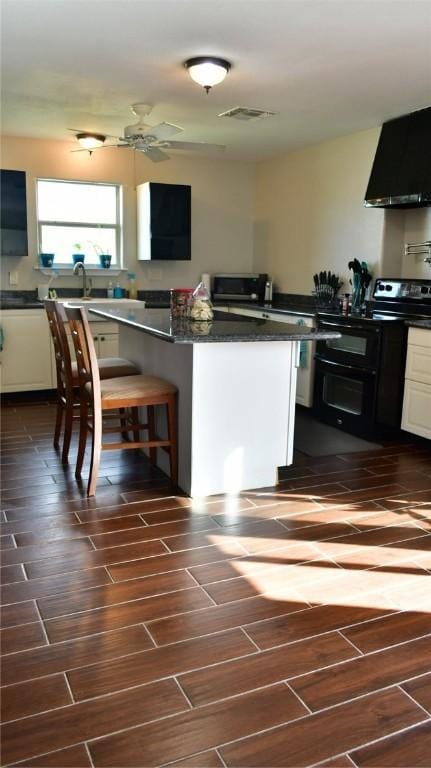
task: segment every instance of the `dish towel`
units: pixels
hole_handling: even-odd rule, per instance
[[[302,340],[300,343],[300,368],[306,368],[308,364],[308,346],[309,342]],[[303,318],[301,318],[297,321],[296,325],[301,326],[305,326],[306,324]]]

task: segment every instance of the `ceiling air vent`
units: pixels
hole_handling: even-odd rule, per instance
[[[223,117],[230,118],[242,121],[254,121],[273,116],[278,113],[272,111],[253,108],[241,107],[236,107],[219,114],[218,117]]]

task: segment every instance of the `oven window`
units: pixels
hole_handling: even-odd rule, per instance
[[[360,415],[362,411],[364,388],[364,383],[360,381],[328,373],[324,375],[323,388],[323,400],[327,405],[355,415]]]
[[[326,343],[327,347],[336,350],[362,356],[366,356],[367,341],[367,337],[361,336],[357,336],[346,334],[342,334],[341,338],[327,340]]]

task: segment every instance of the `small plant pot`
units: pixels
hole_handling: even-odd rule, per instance
[[[41,266],[47,268],[51,268],[53,264],[54,258],[54,254],[50,253],[40,253],[40,260]]]
[[[99,256],[100,264],[101,268],[105,269],[109,269],[111,265],[111,261],[112,257],[110,254],[100,254]]]
[[[76,253],[72,255],[73,263],[76,264],[79,262],[80,262],[84,263],[85,259],[85,254],[81,253]]]

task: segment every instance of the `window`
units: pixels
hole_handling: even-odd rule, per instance
[[[65,267],[73,266],[72,254],[79,253],[85,254],[85,265],[100,267],[99,254],[111,254],[111,266],[121,267],[121,190],[120,185],[43,179],[37,179],[37,211],[39,252],[54,254],[54,266]]]

